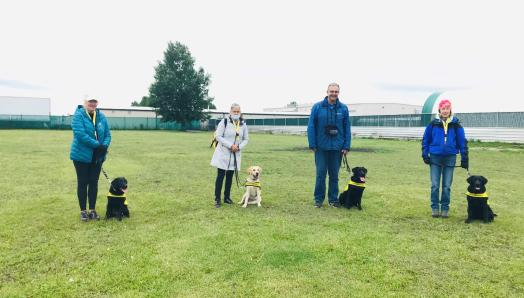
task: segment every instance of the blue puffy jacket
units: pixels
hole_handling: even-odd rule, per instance
[[[317,103],[312,107],[307,129],[309,146],[311,149],[328,150],[349,150],[351,142],[351,137],[349,113],[348,107],[337,99],[336,103],[332,105],[329,104],[326,96],[324,100]],[[336,125],[339,134],[333,136],[326,135],[325,129],[326,125]]]
[[[447,134],[446,137],[443,122],[441,119],[435,119],[426,127],[422,141],[422,157],[427,158],[430,154],[435,155],[444,156],[455,155],[460,152],[462,159],[467,158],[468,152],[467,141],[464,130],[459,121],[456,117],[453,117],[451,121],[448,125]]]
[[[74,136],[73,141],[71,146],[70,157],[71,160],[87,163],[92,163],[94,149],[98,147],[101,144],[109,147],[111,140],[111,135],[108,123],[106,117],[97,108],[96,113],[96,122],[94,127],[92,120],[83,106],[79,105],[74,114],[71,125]],[[97,162],[103,162],[105,159],[105,155],[102,155]],[[95,125],[98,138],[98,141],[95,136]]]

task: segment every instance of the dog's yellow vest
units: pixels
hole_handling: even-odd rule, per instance
[[[254,187],[261,188],[261,184],[258,180],[258,182],[252,182],[246,181],[245,186],[252,186]]]
[[[125,193],[121,195],[116,195],[110,192],[108,192],[107,196],[122,198],[124,199],[124,205],[128,205],[128,203],[127,198]]]
[[[358,183],[351,180],[349,180],[348,184],[344,189],[344,191],[347,191],[349,189],[349,185],[351,185],[361,188],[366,188],[365,183]]]
[[[468,196],[478,198],[488,198],[488,196],[487,192],[486,192],[479,194],[472,193],[468,192],[464,193]]]

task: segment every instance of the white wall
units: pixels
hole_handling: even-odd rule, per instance
[[[0,115],[22,115],[45,116],[50,116],[50,99],[48,98],[17,97],[5,96],[0,96]]]

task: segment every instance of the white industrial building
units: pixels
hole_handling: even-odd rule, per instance
[[[397,103],[351,103],[347,104],[351,116],[378,115],[388,115],[411,114],[420,114],[422,110],[422,105],[417,105]],[[272,113],[277,112],[296,113],[309,114],[313,105],[313,103],[304,104],[292,103],[284,107],[274,108],[266,108],[262,110],[265,112]]]
[[[2,118],[9,117],[22,117],[27,120],[40,120],[49,121],[50,113],[50,98],[26,97],[0,96],[0,115],[2,115]]]

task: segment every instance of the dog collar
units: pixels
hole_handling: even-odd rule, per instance
[[[252,182],[246,181],[245,186],[250,186],[254,187],[261,188],[261,184],[258,180],[258,182]]]
[[[478,194],[473,193],[469,192],[464,193],[468,196],[478,198],[488,198],[488,196],[487,192],[482,193]]]
[[[344,190],[345,191],[347,191],[349,189],[349,185],[351,185],[361,188],[366,188],[365,183],[358,183],[351,180],[349,180],[348,185],[347,184]]]
[[[128,205],[128,201],[126,195],[126,193],[125,193],[121,195],[116,195],[110,192],[108,192],[107,196],[122,198],[124,199],[124,205]]]
[[[351,180],[349,180],[348,184],[351,185],[352,185],[363,188],[367,187],[365,185],[365,183],[358,183]]]

